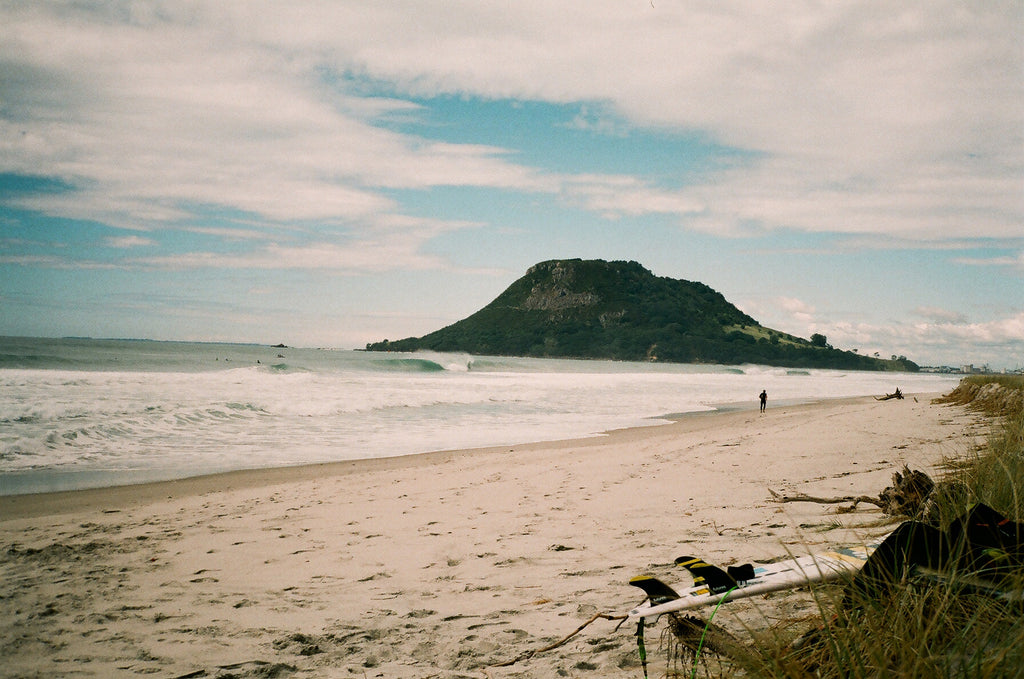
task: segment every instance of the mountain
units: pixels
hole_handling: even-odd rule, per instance
[[[636,262],[573,259],[545,261],[536,265],[489,304],[463,320],[419,338],[369,343],[367,351],[404,351],[426,350],[491,355],[737,364],[750,363],[795,367],[916,371],[919,366],[905,359],[887,361],[831,348],[823,335],[815,335],[810,341],[765,327],[727,301],[720,293],[701,283],[656,276]]]

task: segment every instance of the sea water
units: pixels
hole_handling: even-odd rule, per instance
[[[613,429],[662,423],[686,414],[726,407],[755,407],[760,390],[768,390],[769,408],[778,404],[892,392],[897,386],[906,393],[948,391],[958,379],[940,375],[776,368],[752,365],[718,366],[470,356],[466,354],[406,354],[225,344],[113,340],[0,338],[0,495],[107,486],[234,470],[347,460],[598,435]]]

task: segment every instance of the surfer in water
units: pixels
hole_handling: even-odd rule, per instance
[[[767,397],[766,389],[762,391],[759,396],[760,400],[760,413],[764,413],[766,409]]]

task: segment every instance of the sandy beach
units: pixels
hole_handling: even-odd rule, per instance
[[[503,668],[495,666],[566,636],[598,612],[624,613],[644,597],[626,581],[641,572],[688,584],[688,576],[670,564],[685,552],[725,565],[857,542],[888,532],[880,512],[869,505],[841,515],[830,505],[773,502],[767,489],[822,495],[877,494],[905,464],[939,477],[943,458],[964,456],[987,432],[987,421],[958,407],[931,404],[932,394],[908,394],[905,400],[846,399],[796,406],[695,415],[669,425],[619,431],[590,439],[220,475],[165,483],[69,493],[0,497],[0,674],[9,677],[95,676],[224,677],[641,677],[633,629],[600,619],[564,645]],[[767,625],[816,610],[808,594],[795,592],[726,605],[714,620],[724,626]],[[649,645],[651,677],[664,675],[665,659],[652,629]]]

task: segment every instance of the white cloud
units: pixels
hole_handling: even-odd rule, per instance
[[[1018,238],[1024,207],[1024,151],[1019,4],[903,3],[892,7],[860,2],[774,6],[712,2],[654,3],[591,2],[584,8],[537,0],[512,4],[495,2],[389,3],[308,2],[298,6],[253,2],[152,3],[78,6],[38,2],[4,9],[0,58],[15,75],[3,94],[11,112],[0,124],[2,170],[59,176],[83,188],[78,193],[41,196],[20,204],[54,214],[106,221],[123,227],[188,220],[197,205],[223,206],[278,222],[295,219],[354,220],[402,210],[382,189],[464,185],[532,192],[559,191],[602,215],[677,213],[695,228],[732,235],[742,225],[927,239],[993,237]],[[634,184],[551,177],[512,162],[504,149],[417,139],[378,126],[380,117],[414,115],[417,107],[398,98],[365,98],[319,76],[325,72],[377,79],[407,92],[428,96],[440,93],[602,104],[583,113],[577,124],[607,126],[605,111],[617,111],[637,125],[701,131],[710,138],[755,153],[757,161],[677,192]]]
[[[302,245],[288,245],[272,244],[240,254],[229,254],[206,251],[198,251],[183,254],[137,258],[123,262],[122,266],[176,270],[199,269],[249,269],[265,271],[287,269],[314,269],[335,271],[339,273],[361,273],[387,271],[395,269],[412,270],[444,267],[446,263],[443,259],[418,252],[413,241],[391,240],[369,240],[339,245],[327,242]]]
[[[810,332],[807,333],[807,337],[814,332],[814,322],[816,310],[814,306],[796,298],[780,297],[774,301],[777,307],[790,317],[790,322],[800,326],[806,327]]]
[[[983,258],[959,257],[952,260],[956,263],[973,266],[992,267],[1006,267],[1024,272],[1024,251],[1020,251],[1016,257],[1011,256],[1007,256]]]
[[[348,220],[379,216],[399,209],[380,189],[464,185],[549,191],[533,171],[504,161],[502,149],[422,141],[377,127],[371,116],[406,111],[415,107],[391,100],[367,100],[333,92],[312,76],[324,58],[317,45],[288,54],[281,44],[292,22],[283,16],[265,42],[247,29],[260,21],[243,6],[196,5],[194,13],[163,5],[144,21],[118,21],[99,10],[95,14],[39,4],[6,11],[7,40],[0,40],[0,59],[31,74],[4,97],[15,112],[0,122],[0,171],[58,176],[81,188],[76,192],[37,194],[12,201],[15,205],[56,215],[96,220],[125,228],[187,221],[203,206],[219,206],[275,222],[295,220]]]
[[[821,311],[800,299],[789,297],[776,297],[741,305],[743,310],[768,326],[805,338],[817,333],[825,335],[829,344],[839,349],[856,350],[863,355],[873,355],[877,352],[883,358],[901,354],[921,364],[961,365],[965,363],[986,364],[998,368],[1024,367],[1024,312],[1012,311],[1004,316],[982,321],[972,321],[961,313],[933,307],[918,307],[912,311],[920,319],[888,320],[883,324],[868,320],[853,321],[836,317],[836,311]]]
[[[610,218],[651,214],[668,214],[680,216],[699,213],[707,208],[704,204],[680,191],[670,191],[654,188],[633,177],[602,175],[580,175],[565,178],[565,193],[573,203]]]
[[[966,8],[958,3],[911,3],[883,9],[872,3],[768,7],[710,2],[652,8],[626,3],[589,3],[585,12],[537,1],[510,6],[482,3],[448,5],[448,13],[401,22],[397,14],[417,13],[414,5],[381,6],[360,16],[362,32],[337,57],[351,60],[370,74],[423,94],[441,91],[564,101],[606,101],[637,123],[703,130],[717,140],[762,154],[755,167],[736,171],[698,192],[713,216],[700,221],[705,228],[727,230],[738,220],[810,230],[931,237],[1017,237],[1024,204],[1021,191],[1022,133],[1020,49],[1013,26],[1021,26],[1022,8],[1005,4]],[[392,28],[382,41],[377,27]]]
[[[134,235],[129,236],[115,237],[110,237],[105,240],[105,244],[110,247],[121,249],[127,249],[137,247],[150,246],[155,243],[154,240]]]
[[[617,116],[611,115],[607,110],[583,104],[576,116],[565,126],[570,129],[582,130],[596,132],[603,135],[618,136],[626,136],[626,131],[622,129],[622,125]]]
[[[913,311],[918,315],[934,323],[964,323],[968,320],[965,315],[961,313],[944,309],[932,307],[919,307]]]
[[[934,324],[925,330],[939,331],[946,336],[959,339],[978,344],[1000,344],[1008,342],[1022,343],[1020,347],[1024,348],[1024,311],[1014,316],[978,323],[944,323]],[[1024,360],[1024,355],[1017,355],[1020,359]]]
[[[197,251],[172,255],[141,257],[121,261],[122,266],[178,270],[203,268],[279,270],[284,269],[308,269],[332,271],[345,274],[388,271],[396,269],[407,271],[412,270],[450,268],[445,258],[422,253],[422,244],[442,233],[479,226],[469,222],[451,222],[394,215],[386,215],[354,236],[343,237],[339,242],[321,241],[302,243],[270,242],[241,253],[227,253],[208,251]]]
[[[955,314],[944,314],[936,310],[930,310],[934,318],[923,322],[905,321],[879,325],[871,323],[823,323],[819,331],[825,333],[833,345],[842,348],[859,348],[861,354],[872,354],[877,351],[886,358],[893,354],[904,355],[922,364],[960,365],[965,363],[986,364],[996,368],[1015,368],[1024,366],[1024,312],[1017,312],[1007,316],[986,321],[972,322]]]
[[[796,298],[784,297],[778,297],[777,300],[778,306],[787,311],[795,313],[814,313],[814,306]]]
[[[118,268],[115,264],[92,261],[85,261],[61,256],[47,255],[11,255],[9,256],[0,256],[0,264],[5,264],[26,267],[38,267],[70,270],[75,269],[111,269]]]

